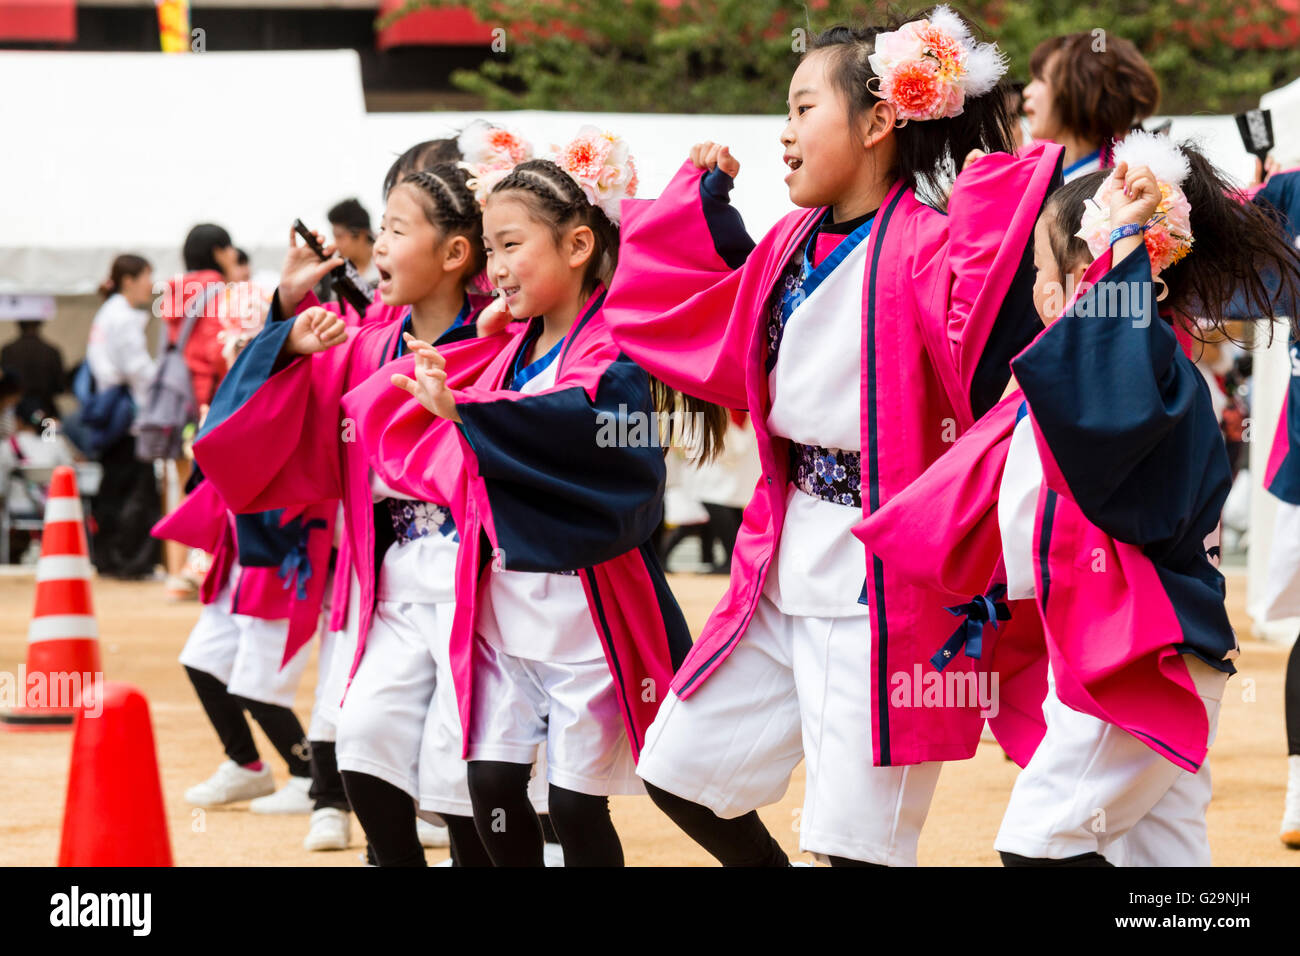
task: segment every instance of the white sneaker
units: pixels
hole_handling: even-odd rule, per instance
[[[270,769],[264,764],[260,771],[250,771],[227,759],[209,779],[190,788],[185,793],[186,802],[196,806],[211,807],[248,800],[273,793],[275,789]]]
[[[562,848],[560,844],[548,842],[544,844],[544,867],[564,867],[564,857]]]
[[[421,818],[417,818],[417,832],[420,844],[427,848],[443,848],[451,846],[447,828],[429,822]]]
[[[330,807],[326,807],[312,812],[309,831],[303,843],[305,850],[312,851],[345,850],[350,844],[350,814],[346,811]]]
[[[311,778],[305,777],[291,776],[285,786],[272,794],[252,801],[249,807],[250,812],[260,814],[308,814],[313,812],[314,802],[310,796]]]
[[[1292,848],[1300,849],[1300,755],[1289,755],[1288,760],[1289,770],[1284,815],[1280,836],[1284,844]]]

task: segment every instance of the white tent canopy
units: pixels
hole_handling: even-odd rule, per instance
[[[0,152],[0,292],[26,291],[71,294],[93,291],[105,276],[114,254],[131,251],[148,257],[162,276],[180,269],[180,244],[190,227],[205,220],[223,224],[249,253],[280,256],[291,219],[356,183],[365,114],[358,59],[353,51],[302,53],[105,54],[0,52],[0,89],[6,90],[3,110],[6,148]]]
[[[568,139],[586,122],[616,131],[628,139],[639,168],[641,196],[657,196],[696,141],[727,142],[743,167],[733,198],[753,233],[760,234],[791,208],[782,181],[781,116],[546,113],[542,112],[365,114],[358,58],[354,51],[311,52],[162,54],[0,53],[0,88],[9,91],[4,108],[7,150],[0,152],[0,292],[84,293],[94,291],[117,253],[132,251],[148,257],[161,277],[179,270],[182,237],[198,221],[224,225],[260,269],[278,268],[290,223],[296,217],[322,229],[326,210],[341,197],[358,196],[376,222],[382,212],[380,185],[392,158],[417,141],[453,134],[478,114],[529,136],[540,152]],[[1218,164],[1243,180],[1253,169],[1229,117],[1177,117],[1172,135],[1198,138]]]

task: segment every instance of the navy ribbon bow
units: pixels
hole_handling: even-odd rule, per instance
[[[288,590],[296,576],[297,582],[296,599],[300,601],[307,600],[307,583],[312,576],[313,572],[307,552],[309,535],[312,530],[325,528],[329,525],[324,519],[314,519],[307,522],[302,528],[297,541],[293,547],[284,557],[279,568],[278,575],[284,582],[283,587]]]
[[[997,584],[987,594],[974,596],[969,603],[944,608],[951,614],[966,617],[941,648],[930,660],[936,670],[942,671],[964,645],[965,654],[972,659],[980,659],[982,651],[982,634],[985,623],[990,623],[996,629],[999,621],[1009,620],[1012,616],[1008,607],[1002,600],[1006,592],[1006,584]]]

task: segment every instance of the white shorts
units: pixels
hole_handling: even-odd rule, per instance
[[[340,718],[340,707],[355,654],[359,629],[359,587],[354,573],[351,578],[347,621],[342,631],[322,631],[318,660],[317,682],[313,708],[308,731],[308,740],[335,742]],[[331,609],[327,601],[323,610],[323,626],[327,626]],[[330,594],[330,584],[325,593]]]
[[[648,731],[638,770],[643,779],[678,796],[706,806],[722,818],[733,818],[781,799],[800,760],[807,759],[805,800],[798,824],[801,851],[888,865],[916,865],[917,844],[939,776],[940,762],[894,767],[873,767],[870,712],[869,617],[827,618],[795,617],[782,614],[768,598],[761,597],[750,626],[733,651],[704,684],[685,701],[670,692]]]
[[[590,795],[644,794],[627,737],[615,685],[605,658],[569,663],[535,661],[508,655],[480,638],[475,640],[472,740],[468,759],[533,764],[539,750],[544,744],[546,781],[561,788]]]
[[[1031,760],[1017,778],[995,844],[996,850],[1033,858],[1059,859],[1098,851],[1114,864],[1136,866],[1210,866],[1210,854],[1205,815],[1212,793],[1208,758],[1195,775],[1178,767],[1117,726],[1066,707],[1056,695],[1054,679],[1049,670],[1048,692],[1043,707],[1048,729]],[[1190,654],[1183,657],[1207,711],[1210,745],[1215,739],[1220,703],[1228,676]]]
[[[232,694],[273,705],[292,707],[297,689],[310,657],[309,649],[305,645],[286,666],[281,667],[288,634],[288,619],[268,620],[230,613],[230,591],[227,587],[213,603],[204,606],[179,658],[180,664],[208,673],[220,680]]]
[[[460,719],[453,683],[450,677],[449,640],[455,603],[429,604],[378,601],[367,640],[366,649],[341,710],[336,749],[339,770],[367,773],[398,787],[416,799],[421,810],[469,816],[472,812],[467,781],[467,766],[461,755]],[[530,787],[530,795],[538,812],[546,812],[545,788],[540,782]]]

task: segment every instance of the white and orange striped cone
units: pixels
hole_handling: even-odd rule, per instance
[[[97,625],[92,606],[91,573],[81,504],[73,468],[62,465],[54,470],[47,498],[36,582],[35,609],[29,626],[27,663],[14,687],[15,707],[0,711],[0,730],[70,729],[78,709],[99,704],[93,698],[101,691],[103,679]]]

